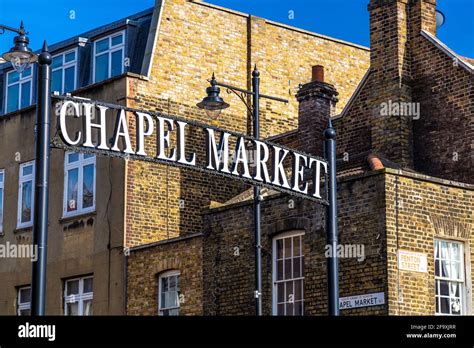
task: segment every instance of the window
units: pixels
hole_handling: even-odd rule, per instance
[[[31,305],[31,289],[28,285],[28,287],[23,287],[18,289],[17,300],[17,315],[20,316],[29,316],[31,315],[30,311]]]
[[[4,198],[3,200],[4,192],[4,186],[5,174],[4,170],[0,170],[0,235],[3,231],[3,204]]]
[[[95,207],[95,203],[96,159],[95,155],[69,152],[65,153],[65,170],[64,193],[64,201],[63,216],[69,216],[94,211]]]
[[[53,57],[52,66],[52,73],[51,92],[58,91],[61,95],[72,91],[76,89],[77,51],[78,50],[74,49],[60,54]]]
[[[76,279],[67,280],[65,284],[65,292],[64,296],[65,304],[65,315],[70,316],[93,315],[93,277],[84,277]]]
[[[31,161],[20,165],[19,178],[19,192],[17,226],[19,228],[28,227],[32,225],[33,214],[34,210],[34,188],[35,184],[34,180],[35,174],[35,162]]]
[[[159,306],[159,315],[166,316],[174,316],[179,315],[180,299],[180,275],[179,271],[169,271],[164,273],[159,276],[159,287],[158,292],[159,296],[158,300]]]
[[[465,308],[465,294],[464,271],[464,257],[463,244],[459,242],[439,240],[435,240],[435,286],[436,308],[436,314],[453,315],[460,315],[464,314]]]
[[[32,100],[32,67],[27,68],[21,74],[15,71],[11,71],[7,73],[6,80],[7,80],[6,87],[6,113],[10,112],[26,107],[30,105]]]
[[[304,315],[304,257],[302,249],[302,242],[303,232],[288,232],[274,238],[273,243],[273,315]]]
[[[94,62],[93,66],[94,82],[98,82],[123,73],[124,59],[124,51],[125,33],[123,30],[122,32],[116,33],[112,35],[98,40],[94,42]]]

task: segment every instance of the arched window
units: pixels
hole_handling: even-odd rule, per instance
[[[170,270],[160,274],[158,280],[158,314],[164,316],[174,316],[179,315],[180,303],[180,272],[176,270]]]
[[[303,231],[291,231],[276,236],[273,241],[273,315],[304,315],[304,274]]]

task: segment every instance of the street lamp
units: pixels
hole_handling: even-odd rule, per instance
[[[206,114],[213,120],[216,120],[219,116],[222,110],[228,108],[230,105],[223,100],[219,95],[220,91],[220,87],[217,87],[217,83],[214,72],[210,81],[211,86],[206,89],[207,96],[203,98],[201,102],[197,104],[198,107],[205,110]]]
[[[35,157],[36,161],[34,207],[35,207],[33,225],[33,245],[38,245],[38,256],[32,265],[31,302],[31,315],[45,315],[46,277],[48,220],[48,199],[50,148],[50,131],[51,97],[50,93],[52,57],[45,41],[41,52],[37,57],[28,46],[29,40],[26,35],[22,22],[19,30],[0,24],[0,30],[7,30],[20,34],[14,38],[14,47],[4,54],[3,58],[11,63],[14,69],[20,73],[30,66],[33,62],[38,62],[37,99],[35,134]]]
[[[259,102],[260,98],[264,98],[281,102],[288,103],[288,100],[280,98],[264,95],[259,93],[260,78],[260,74],[255,65],[252,75],[252,89],[251,91],[220,83],[216,80],[214,74],[209,82],[212,85],[206,89],[207,95],[201,102],[197,104],[198,107],[205,110],[207,115],[214,120],[218,117],[222,109],[229,107],[219,95],[220,90],[218,86],[226,88],[228,93],[233,92],[245,105],[253,119],[253,137],[259,140]],[[262,282],[261,259],[261,209],[260,205],[262,198],[260,191],[260,187],[254,185],[254,227],[255,249],[255,290],[254,295],[255,299],[256,315],[261,317],[262,313]],[[250,106],[246,99],[248,95],[252,95],[252,103]]]
[[[8,52],[4,53],[2,57],[6,61],[10,62],[15,70],[19,73],[23,72],[26,69],[33,63],[37,61],[38,57],[32,51],[28,46],[29,42],[26,31],[24,30],[23,21],[22,21],[19,29],[17,29],[2,25],[0,25],[0,30],[2,30],[2,34],[7,30],[20,34],[14,38],[14,46]]]

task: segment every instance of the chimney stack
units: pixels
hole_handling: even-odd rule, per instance
[[[334,111],[338,93],[333,85],[324,82],[324,67],[320,65],[312,66],[312,81],[303,85],[298,92],[296,96],[299,103],[298,126],[298,148],[302,151],[314,155],[323,156],[323,132],[327,125],[329,119]]]
[[[383,116],[380,112],[382,105],[412,102],[412,91],[413,61],[421,45],[421,30],[426,30],[432,34],[436,34],[436,0],[371,0],[368,8],[370,15],[370,55],[371,71],[370,82],[375,92],[371,96],[370,105],[372,105],[370,126],[371,130],[371,143],[374,151],[395,162],[407,167],[413,167],[413,140],[412,119],[408,117],[399,117]]]

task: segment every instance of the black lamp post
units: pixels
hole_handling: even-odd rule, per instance
[[[35,182],[33,236],[33,245],[38,245],[38,258],[33,262],[32,269],[31,300],[31,315],[45,315],[46,279],[47,251],[48,216],[48,196],[50,149],[50,124],[51,102],[50,90],[52,57],[45,41],[41,52],[37,57],[28,46],[29,40],[21,22],[20,30],[0,25],[0,30],[8,30],[20,34],[14,38],[14,47],[4,54],[3,58],[11,63],[14,69],[20,73],[38,60],[37,99],[35,135],[35,149],[36,159]]]
[[[260,98],[264,98],[286,103],[289,101],[284,99],[260,94],[259,89],[260,81],[259,72],[255,66],[252,75],[252,89],[251,91],[220,83],[216,81],[214,73],[210,81],[211,86],[206,89],[207,96],[201,102],[196,105],[200,108],[204,109],[209,117],[215,120],[219,115],[222,110],[230,106],[219,96],[220,90],[218,86],[226,88],[229,93],[232,92],[240,98],[253,118],[253,137],[259,140],[259,102]],[[255,300],[256,316],[262,316],[262,281],[261,258],[261,205],[262,197],[260,193],[260,187],[254,185],[254,228],[255,250],[255,290],[254,294]],[[247,103],[245,96],[252,95],[252,102],[251,106]]]

